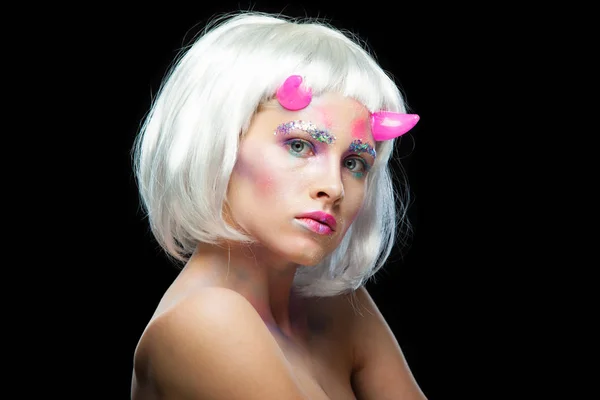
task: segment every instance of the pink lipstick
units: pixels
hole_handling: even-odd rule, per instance
[[[327,235],[332,233],[335,231],[337,223],[334,217],[329,214],[320,211],[311,212],[302,214],[295,218],[306,227],[312,231],[319,234]]]

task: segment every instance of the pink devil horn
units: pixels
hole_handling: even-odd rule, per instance
[[[380,111],[371,114],[371,126],[373,138],[376,141],[382,141],[392,139],[400,136],[404,134],[414,127],[420,118],[418,114],[408,114],[385,111]]]
[[[308,106],[312,99],[312,88],[304,88],[300,86],[303,80],[301,76],[297,75],[290,75],[278,89],[276,93],[276,96],[280,104],[286,109],[294,111],[302,109]]]

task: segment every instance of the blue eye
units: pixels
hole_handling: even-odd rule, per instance
[[[304,156],[311,154],[305,152],[307,151],[313,152],[313,147],[309,142],[299,139],[292,139],[285,143],[289,148],[289,153],[297,157],[301,157]]]
[[[348,158],[344,161],[344,166],[350,170],[356,177],[362,177],[369,169],[367,164],[362,158],[356,157]]]

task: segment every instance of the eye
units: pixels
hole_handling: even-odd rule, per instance
[[[314,153],[312,145],[308,142],[300,139],[293,139],[286,142],[286,146],[288,146],[290,154],[299,157],[310,155],[310,153]]]
[[[344,166],[349,169],[353,173],[362,175],[364,173],[368,171],[368,167],[366,163],[362,158],[352,157],[353,158],[348,158],[344,160]]]

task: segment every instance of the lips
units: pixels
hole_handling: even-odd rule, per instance
[[[313,212],[305,213],[298,216],[295,218],[308,218],[329,226],[335,232],[337,223],[335,218],[331,215],[327,213],[319,211],[315,211]]]

